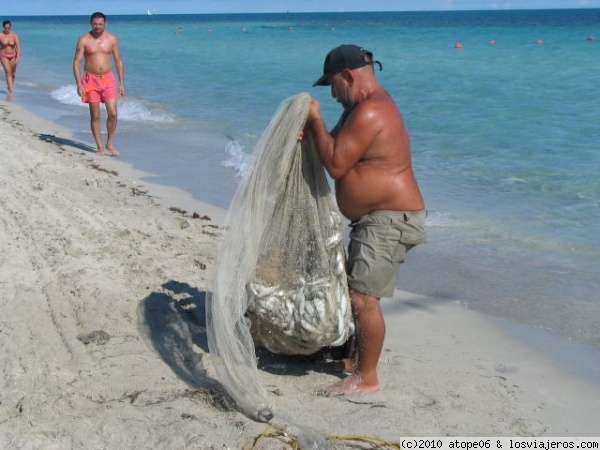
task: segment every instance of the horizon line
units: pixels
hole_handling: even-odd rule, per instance
[[[518,8],[497,8],[475,9],[436,9],[414,10],[360,10],[326,11],[279,11],[247,12],[172,12],[164,13],[156,12],[150,15],[146,12],[134,13],[104,13],[108,16],[159,16],[182,15],[223,15],[228,14],[232,15],[239,14],[247,15],[260,14],[334,14],[357,13],[421,13],[425,12],[429,13],[442,12],[497,12],[520,11],[537,11],[560,10],[595,10],[600,9],[600,7],[590,7],[583,6],[579,7]],[[15,15],[9,14],[2,14],[7,17],[51,17],[80,16],[87,17],[91,14],[19,14]]]

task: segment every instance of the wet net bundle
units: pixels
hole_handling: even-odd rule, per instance
[[[209,347],[220,381],[243,412],[258,420],[267,421],[273,416],[258,374],[255,346],[263,346],[272,352],[292,355],[313,353],[324,347],[341,345],[354,332],[345,271],[342,216],[337,209],[322,165],[310,136],[298,143],[298,135],[305,123],[311,98],[308,94],[302,93],[288,99],[281,104],[255,148],[251,169],[241,182],[228,211],[225,234],[219,250],[213,289],[207,303],[207,326]]]

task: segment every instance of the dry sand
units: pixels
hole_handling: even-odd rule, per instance
[[[0,104],[0,449],[247,449],[268,426],[252,421],[233,409],[205,368],[210,367],[203,316],[205,295],[209,290],[225,212],[197,201],[181,191],[140,182],[141,175],[117,159],[95,155],[89,146],[72,140],[67,131],[7,102]],[[315,389],[333,384],[337,376],[320,372],[312,362],[276,357],[263,362],[264,381],[276,413],[274,424],[290,426],[290,432],[313,430],[316,434],[377,437],[395,443],[402,436],[597,436],[600,432],[600,385],[575,375],[509,333],[498,322],[452,303],[398,291],[394,299],[383,299],[387,322],[387,335],[379,371],[384,388],[378,393],[326,398],[315,395]],[[292,448],[272,439],[265,439],[255,448]]]

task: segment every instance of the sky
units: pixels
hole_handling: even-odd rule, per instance
[[[149,8],[159,14],[203,14],[226,13],[291,12],[393,11],[465,10],[519,9],[600,8],[600,0],[101,0],[21,0],[17,1],[1,0],[0,17],[7,18],[16,16],[39,15],[88,15],[95,11],[101,11],[108,15],[131,14],[146,14]]]

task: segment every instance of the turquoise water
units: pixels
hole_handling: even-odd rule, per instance
[[[120,119],[116,143],[124,161],[156,175],[153,181],[182,187],[198,198],[227,208],[254,145],[281,101],[303,90],[319,99],[328,124],[333,127],[340,111],[327,89],[310,87],[320,74],[325,53],[341,43],[356,43],[371,49],[384,66],[378,77],[399,103],[412,137],[414,167],[429,208],[429,243],[411,252],[400,278],[400,288],[462,303],[467,307],[540,328],[569,339],[600,347],[600,236],[600,150],[600,103],[597,99],[600,80],[600,9],[575,10],[397,13],[109,16],[108,30],[118,35],[125,64],[127,96],[119,102]],[[24,50],[13,100],[72,128],[79,139],[91,143],[86,106],[79,103],[71,70],[76,38],[88,30],[89,17],[13,17],[13,28],[20,35]],[[454,49],[455,42],[463,43],[463,50]]]

